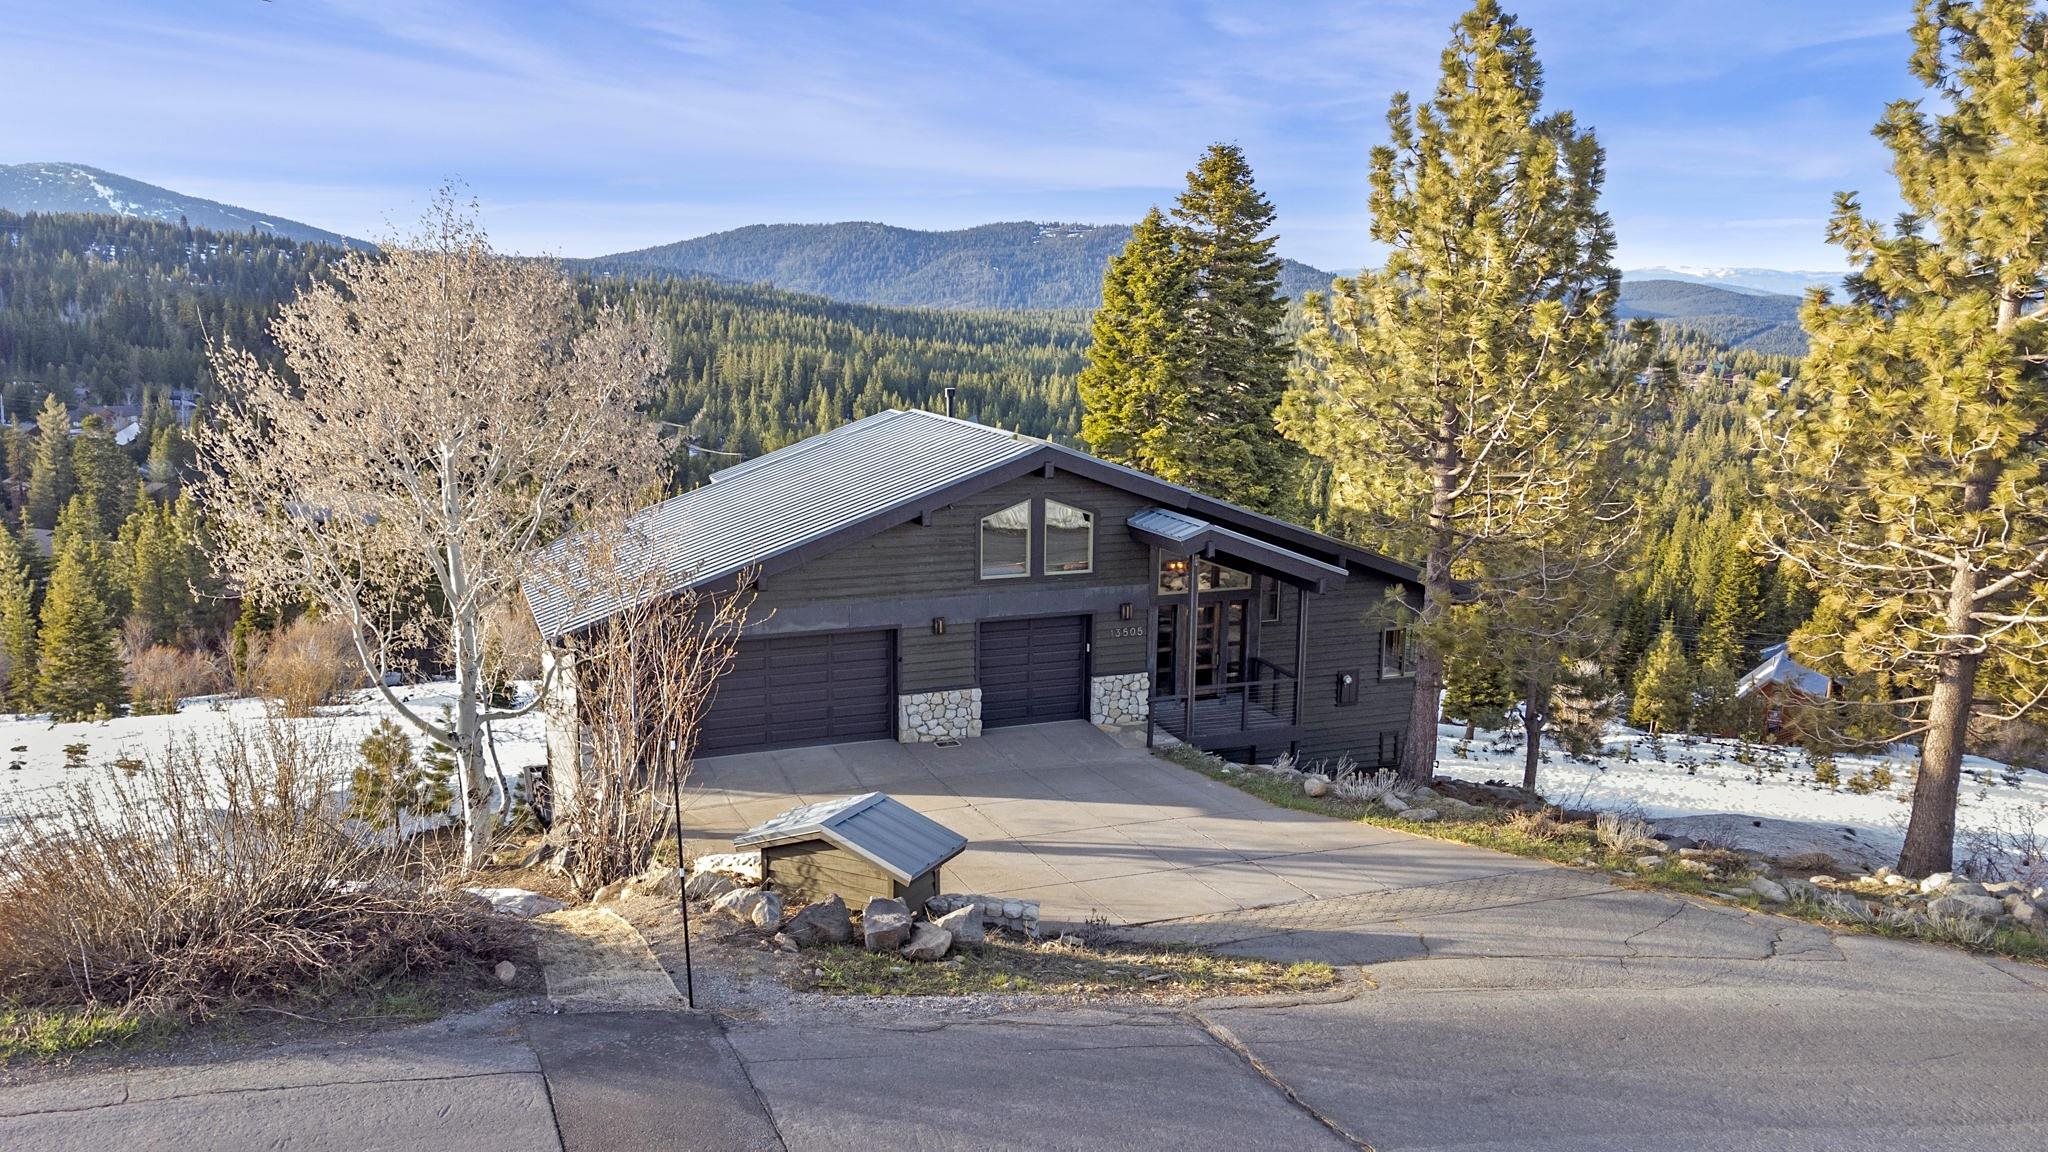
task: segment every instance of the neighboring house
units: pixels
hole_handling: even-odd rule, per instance
[[[1207,749],[1267,758],[1289,750],[1308,760],[1348,756],[1365,769],[1397,762],[1414,681],[1403,619],[1420,594],[1413,570],[1365,550],[1046,441],[924,411],[887,411],[715,473],[710,484],[637,513],[633,527],[673,587],[719,588],[752,569],[760,585],[737,656],[701,729],[700,756],[846,741],[973,739],[988,727],[1067,720],[1156,727]],[[576,601],[543,582],[529,581],[526,594],[553,660],[573,664],[575,637],[621,609],[617,603]],[[550,715],[551,758],[559,769],[572,741],[574,675],[558,675]]]
[[[1803,705],[1823,702],[1835,696],[1836,686],[1831,677],[1800,664],[1792,658],[1787,643],[1782,642],[1762,650],[1761,662],[1738,681],[1735,692],[1738,698],[1754,698],[1761,701],[1766,734],[1775,736],[1786,728],[1789,713]]]

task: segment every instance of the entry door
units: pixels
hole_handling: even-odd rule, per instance
[[[1193,680],[1198,690],[1243,680],[1247,654],[1248,600],[1241,599],[1203,603],[1197,608]],[[1155,664],[1155,692],[1160,695],[1179,695],[1186,687],[1184,622],[1187,618],[1186,605],[1162,605],[1159,609],[1158,643]]]
[[[978,665],[984,727],[1081,719],[1088,716],[1087,676],[1090,617],[1066,616],[980,622],[978,633]]]

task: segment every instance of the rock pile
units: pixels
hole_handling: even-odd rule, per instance
[[[1948,872],[1936,873],[1917,881],[1899,874],[1886,866],[1867,874],[1845,881],[1819,875],[1803,886],[1840,908],[1862,911],[1861,919],[1873,919],[1872,903],[1888,911],[1892,916],[1908,921],[1958,923],[1986,930],[2010,923],[2039,931],[2048,926],[2048,884],[2028,884],[2017,881],[1980,882]]]

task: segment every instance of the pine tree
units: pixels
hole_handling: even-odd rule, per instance
[[[1754,557],[1741,547],[1729,547],[1721,553],[1718,577],[1709,609],[1703,622],[1695,648],[1696,659],[1702,666],[1715,665],[1738,672],[1751,666],[1758,651],[1750,639],[1757,634],[1764,615],[1760,570]]]
[[[93,541],[82,532],[67,533],[57,555],[41,611],[36,696],[37,706],[58,721],[80,720],[115,712],[125,700],[121,663],[116,649],[112,615],[103,597],[96,569],[103,567]],[[83,502],[75,498],[70,508],[84,510]]]
[[[1657,641],[1645,658],[1634,682],[1630,713],[1631,723],[1655,735],[1684,729],[1690,720],[1694,677],[1675,628],[1667,622]]]
[[[1285,393],[1293,346],[1283,328],[1287,307],[1280,290],[1281,261],[1274,253],[1274,208],[1255,185],[1251,168],[1238,146],[1219,143],[1211,146],[1187,177],[1187,186],[1172,210],[1174,239],[1189,276],[1193,297],[1187,306],[1184,336],[1190,388],[1180,396],[1183,407],[1165,411],[1165,424],[1178,442],[1180,482],[1251,507],[1271,512],[1289,512],[1299,503],[1300,450],[1278,433],[1274,415]]]
[[[1155,207],[1138,223],[1124,249],[1112,259],[1104,275],[1103,302],[1094,315],[1086,365],[1077,384],[1084,407],[1082,433],[1094,454],[1173,480],[1178,472],[1172,430],[1163,425],[1165,411],[1188,388],[1188,365],[1182,326],[1192,293],[1188,271],[1164,216]]]
[[[1505,581],[1519,568],[1489,554],[1549,546],[1603,499],[1596,489],[1650,347],[1645,330],[1618,350],[1613,338],[1619,275],[1612,262],[1613,228],[1597,202],[1604,171],[1602,150],[1568,113],[1541,114],[1541,72],[1530,33],[1491,0],[1481,0],[1455,25],[1434,99],[1417,106],[1397,94],[1388,115],[1394,139],[1371,154],[1372,237],[1390,249],[1382,269],[1336,283],[1327,319],[1303,337],[1308,366],[1280,421],[1330,471],[1333,517],[1420,564],[1423,587],[1416,630],[1420,653],[1400,772],[1412,780],[1433,774],[1437,696],[1443,684],[1443,635],[1458,582],[1486,575]]]
[[[86,499],[94,510],[102,535],[111,536],[134,509],[139,476],[134,463],[115,442],[104,421],[97,413],[84,417],[71,449],[75,492]]]
[[[53,393],[46,398],[37,418],[37,427],[27,487],[27,517],[35,527],[53,528],[59,514],[74,492],[69,412]]]
[[[15,711],[28,711],[34,707],[37,679],[37,622],[34,584],[29,566],[22,557],[19,540],[0,523],[0,656],[4,656],[7,673],[4,698],[5,706]]]
[[[401,833],[404,815],[431,816],[447,812],[453,800],[448,782],[450,765],[424,763],[415,759],[413,741],[403,728],[388,718],[382,720],[359,745],[360,761],[351,776],[346,815],[373,828]]]
[[[1925,734],[1899,871],[1915,877],[1951,868],[1961,757],[1975,707],[2022,715],[2041,698],[2048,633],[2048,259],[2048,17],[2032,0],[1918,0],[1911,71],[1929,90],[1928,106],[1906,100],[1891,105],[1874,133],[1889,148],[1905,212],[1891,228],[1865,214],[1855,194],[1838,195],[1829,234],[1855,267],[1844,300],[1816,292],[1801,313],[1812,347],[1792,393],[1760,388],[1756,400],[1769,460],[1764,536],[1808,575],[1820,599],[1812,622],[1795,633],[1792,649],[1804,660],[1894,686],[1905,723]]]
[[[1226,499],[1267,511],[1286,512],[1299,502],[1300,453],[1276,431],[1273,415],[1283,395],[1292,348],[1283,328],[1287,304],[1279,292],[1280,260],[1273,255],[1273,207],[1257,189],[1241,149],[1218,143],[1205,152],[1168,218],[1156,209],[1149,212],[1105,273],[1102,306],[1095,315],[1087,367],[1080,378],[1084,435],[1096,453]]]

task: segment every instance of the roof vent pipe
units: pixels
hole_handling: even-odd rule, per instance
[[[946,386],[943,390],[944,413],[948,418],[956,416],[956,400],[957,388],[953,386]]]

